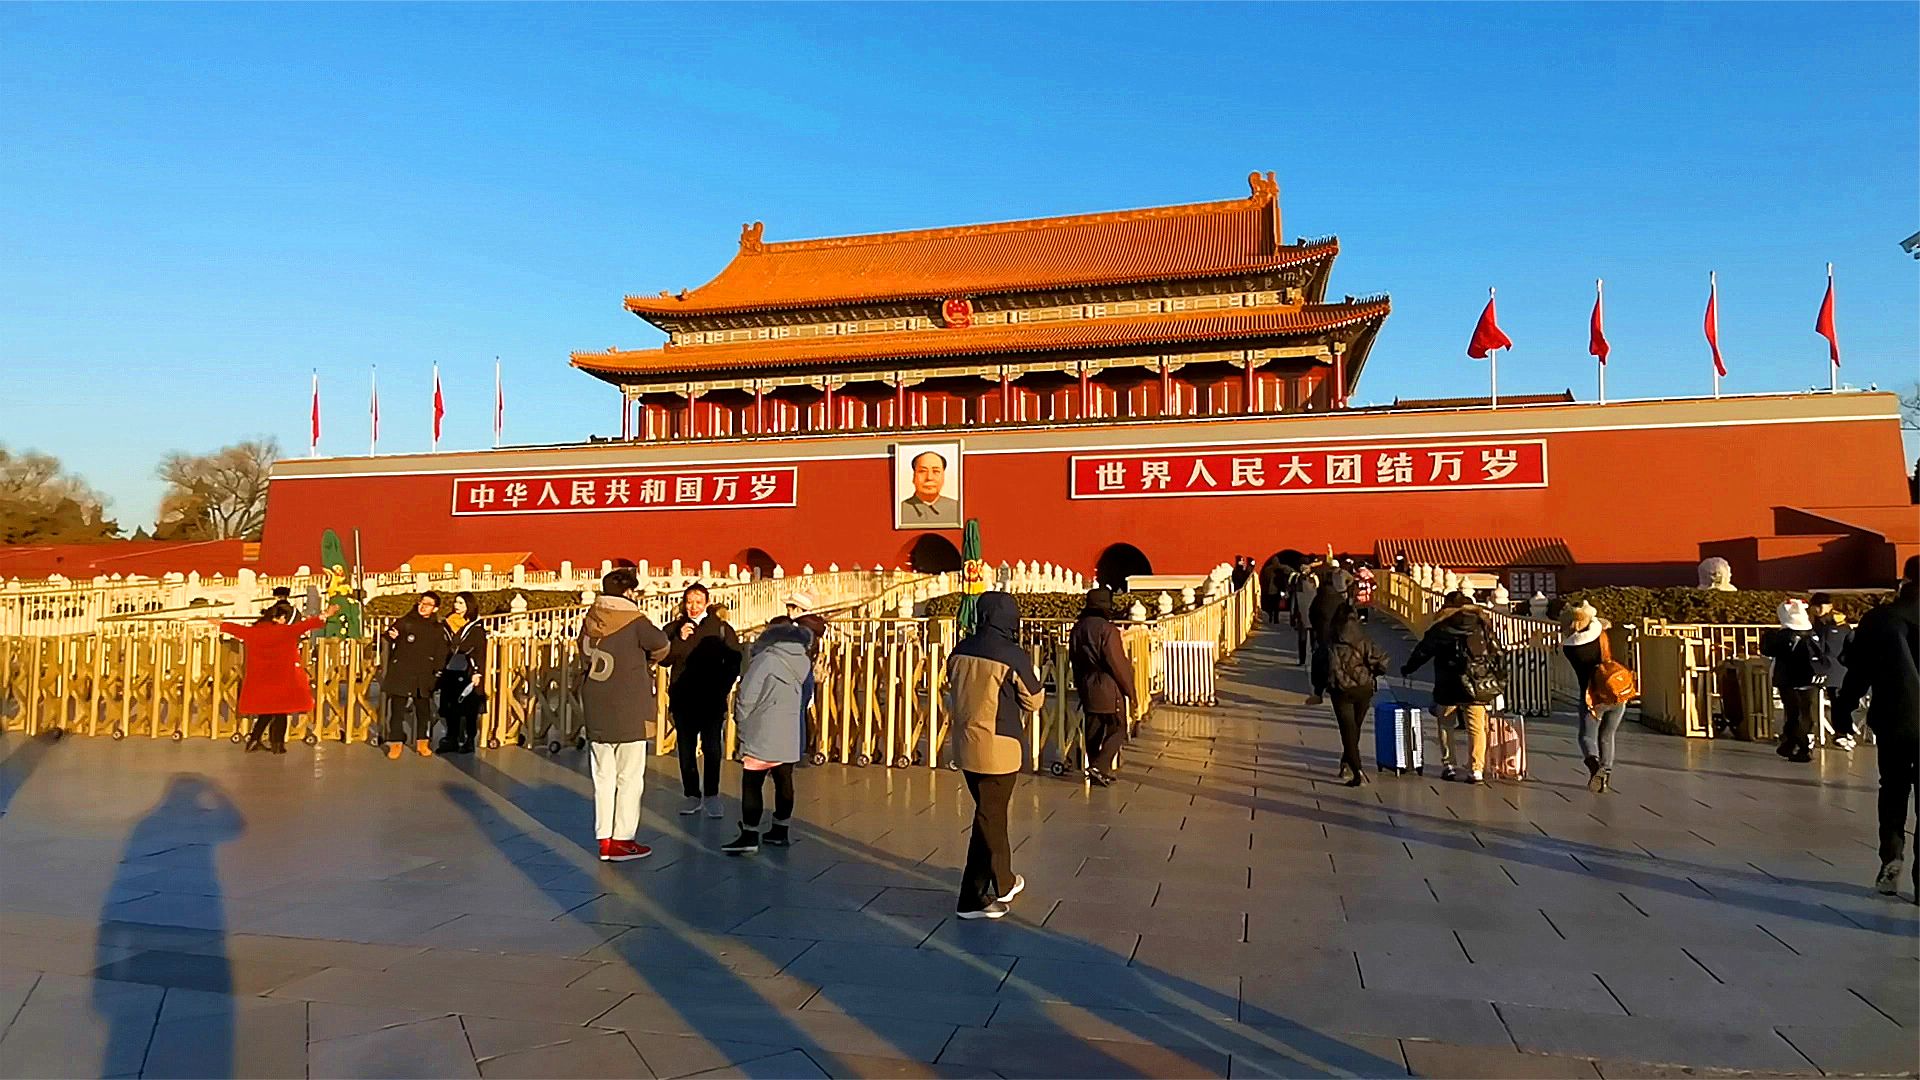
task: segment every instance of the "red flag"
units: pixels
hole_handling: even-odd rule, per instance
[[[1469,357],[1476,359],[1485,359],[1491,350],[1512,347],[1512,342],[1497,325],[1494,299],[1490,291],[1489,300],[1474,330],[1467,349]]]
[[[1590,320],[1590,354],[1597,357],[1600,364],[1605,365],[1610,351],[1610,346],[1604,333],[1603,322],[1603,303],[1600,283],[1596,282],[1596,298]]]
[[[437,445],[441,435],[442,423],[445,412],[442,392],[436,364],[433,369],[433,442]]]
[[[1711,350],[1715,371],[1718,376],[1723,377],[1728,373],[1719,348],[1717,325],[1717,279],[1710,273],[1710,293],[1704,319],[1704,331]]]
[[[321,406],[317,370],[312,375],[312,390],[310,424],[310,453],[316,454],[321,432]]]
[[[1840,354],[1835,323],[1835,298],[1831,264],[1828,266],[1828,286],[1816,322],[1815,331],[1828,340],[1830,347],[1830,360],[1834,367],[1840,366]]]

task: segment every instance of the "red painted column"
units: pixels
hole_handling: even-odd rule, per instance
[[[825,416],[825,427],[830,430],[838,426],[838,419],[835,414],[835,401],[834,388],[830,382],[824,386],[823,409]]]
[[[1348,406],[1344,374],[1344,350],[1334,352],[1333,378],[1334,384],[1330,398],[1333,407],[1343,409]]]
[[[762,388],[756,386],[754,393],[753,434],[760,435],[765,433],[764,403],[764,392]]]
[[[686,392],[686,437],[690,438],[697,437],[698,418],[697,409],[697,395],[692,389]]]
[[[1243,412],[1249,414],[1255,413],[1255,402],[1256,374],[1254,362],[1249,358],[1245,370],[1243,397]]]
[[[1088,419],[1092,413],[1090,376],[1084,365],[1079,372],[1079,387],[1080,391],[1079,412],[1079,419]]]
[[[896,376],[893,412],[893,426],[897,428],[905,428],[906,424],[907,391],[903,382]]]
[[[1171,380],[1170,373],[1165,361],[1160,362],[1160,390],[1159,415],[1164,416],[1170,415]]]
[[[1000,379],[1000,422],[1005,423],[1009,421],[1012,415],[1011,400],[1011,382],[1007,375],[1003,372]]]

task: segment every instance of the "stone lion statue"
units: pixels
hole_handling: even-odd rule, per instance
[[[1732,579],[1732,569],[1727,559],[1720,557],[1711,557],[1700,562],[1698,570],[1698,588],[1719,591],[1737,591]]]

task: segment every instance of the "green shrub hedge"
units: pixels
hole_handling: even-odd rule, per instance
[[[540,610],[580,606],[580,594],[576,591],[508,589],[474,592],[482,616],[509,612],[512,599],[515,595],[525,595],[528,610]],[[416,592],[383,595],[370,599],[364,608],[367,615],[378,617],[398,617],[412,610],[420,594]],[[445,616],[458,590],[435,590],[440,597],[439,615]]]
[[[1085,606],[1085,594],[1081,592],[1068,593],[1014,593],[1020,615],[1023,619],[1068,620],[1076,619]],[[927,613],[931,616],[954,616],[957,612],[962,594],[953,593],[930,599],[927,604]],[[1157,594],[1137,593],[1118,593],[1115,597],[1115,608],[1123,617],[1136,599],[1145,605],[1150,615],[1154,614]]]
[[[1619,624],[1642,622],[1651,618],[1677,623],[1733,624],[1776,624],[1778,605],[1788,598],[1806,599],[1809,593],[1763,590],[1727,592],[1683,587],[1655,588],[1609,586],[1577,591],[1560,598],[1557,614],[1585,599],[1608,621]],[[1890,593],[1833,593],[1835,609],[1854,622],[1867,611],[1890,598]]]

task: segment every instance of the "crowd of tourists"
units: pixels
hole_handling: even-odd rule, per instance
[[[618,863],[650,855],[638,836],[648,743],[657,738],[656,669],[667,667],[667,709],[676,734],[685,816],[725,817],[720,789],[729,701],[738,736],[740,827],[721,850],[738,856],[793,842],[794,768],[803,755],[826,623],[803,591],[747,647],[699,583],[685,589],[677,618],[657,628],[642,610],[637,574],[624,567],[608,573],[580,628],[582,702],[594,795],[594,829],[601,859]],[[1908,559],[1896,597],[1850,629],[1824,593],[1782,603],[1761,645],[1786,716],[1777,751],[1791,761],[1806,762],[1822,709],[1830,714],[1835,746],[1853,749],[1855,713],[1870,698],[1866,721],[1879,746],[1879,892],[1894,894],[1904,865],[1907,813],[1920,773],[1920,559]],[[1002,918],[1026,883],[1012,868],[1006,813],[1026,752],[1026,718],[1044,705],[1044,686],[1019,638],[1019,614],[1013,596],[991,591],[979,598],[975,626],[950,655],[945,682],[955,760],[976,807],[956,913],[964,919]],[[1375,710],[1381,680],[1394,670],[1388,652],[1365,629],[1376,577],[1370,566],[1329,556],[1291,565],[1234,560],[1236,586],[1259,573],[1266,619],[1277,624],[1283,612],[1297,635],[1297,663],[1308,668],[1311,706],[1330,703],[1341,743],[1339,780],[1352,787],[1370,783],[1360,745],[1365,721],[1374,715],[1380,768],[1420,764],[1399,757],[1421,740],[1397,730],[1422,716],[1393,693]],[[1397,673],[1404,681],[1432,665],[1431,711],[1437,729],[1443,779],[1474,783],[1525,772],[1525,728],[1504,710],[1507,647],[1487,610],[1464,591],[1449,592]],[[442,619],[439,594],[428,592],[387,630],[381,678],[386,755],[398,759],[408,743],[428,757],[436,715],[445,728],[438,753],[472,753],[485,697],[487,638],[473,593],[458,593]],[[1138,696],[1110,589],[1091,589],[1067,642],[1069,666],[1084,725],[1085,780],[1095,788],[1113,785]],[[325,618],[300,618],[286,596],[278,596],[256,622],[219,625],[247,650],[238,711],[253,718],[245,748],[284,754],[288,718],[314,708],[298,645]],[[1595,795],[1613,790],[1617,732],[1636,689],[1634,673],[1611,656],[1606,620],[1582,601],[1564,612],[1559,646],[1580,687],[1576,740]],[[769,779],[774,789],[771,817],[764,801]],[[1920,860],[1912,874],[1920,903]]]

